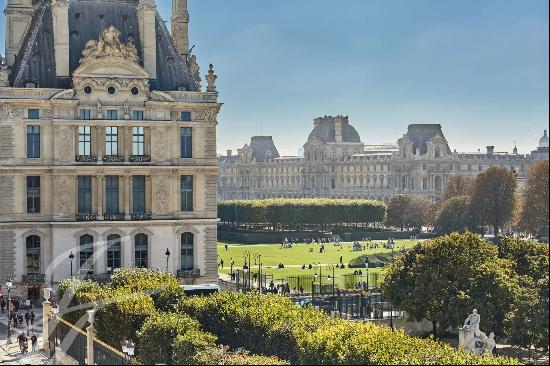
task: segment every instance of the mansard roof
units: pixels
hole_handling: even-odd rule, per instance
[[[440,124],[410,124],[406,136],[413,144],[413,151],[415,154],[417,149],[420,149],[420,154],[425,154],[427,151],[427,142],[433,138],[438,134],[446,140],[443,133],[442,128]],[[448,153],[451,154],[450,150],[447,145]]]
[[[273,141],[272,136],[254,136],[251,140],[250,148],[252,151],[252,159],[258,163],[262,163],[266,161],[280,157],[279,153]]]
[[[68,11],[69,25],[69,62],[71,75],[79,66],[79,62],[86,44],[90,40],[97,40],[101,32],[109,26],[113,26],[121,32],[120,39],[123,43],[132,42],[136,47],[141,60],[142,53],[137,13],[138,0],[118,0],[114,1],[96,0],[71,0]],[[54,27],[51,6],[51,2],[46,0],[37,0],[33,17],[28,31],[22,44],[25,45],[19,52],[13,69],[10,76],[10,84],[15,87],[23,87],[25,83],[31,81],[37,83],[39,88],[71,88],[71,79],[55,77],[56,72],[54,46]],[[197,91],[197,87],[183,57],[178,51],[163,20],[157,12],[156,22],[157,42],[157,79],[150,82],[152,90],[169,91],[178,90],[179,86],[191,91]],[[142,60],[139,65],[143,66]]]
[[[336,135],[335,120],[329,117],[327,118],[318,119],[315,127],[309,136],[308,141],[316,138],[321,141],[326,143],[329,142],[336,142]],[[359,135],[355,128],[351,125],[346,122],[342,124],[342,143],[362,143]]]

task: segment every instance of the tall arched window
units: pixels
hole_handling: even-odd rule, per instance
[[[26,270],[27,274],[39,274],[41,270],[41,242],[40,237],[34,235],[26,238]]]
[[[439,147],[436,147],[435,150],[435,158],[440,158],[441,156],[441,151]]]
[[[118,268],[121,268],[121,237],[116,234],[112,234],[107,237],[107,268],[112,271]]]
[[[442,190],[442,181],[440,176],[436,176],[435,178],[434,187],[435,185],[435,190],[439,191]]]
[[[135,266],[138,268],[148,268],[148,236],[144,234],[137,234],[135,237]]]
[[[402,177],[401,188],[403,190],[405,190],[407,187],[406,182],[407,184],[406,176],[404,176]]]
[[[79,252],[80,260],[80,268],[82,269],[89,270],[93,269],[93,237],[90,235],[84,235],[80,237],[80,248]]]
[[[181,270],[194,270],[194,235],[191,233],[183,233],[181,236]]]

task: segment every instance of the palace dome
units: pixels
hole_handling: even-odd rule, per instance
[[[544,134],[543,135],[539,141],[539,147],[544,148],[548,148],[549,146],[549,139],[547,134],[547,130],[544,130]]]
[[[359,134],[353,126],[349,124],[348,117],[336,116],[338,117],[325,117],[327,116],[315,119],[315,126],[313,130],[310,134],[308,140],[317,139],[323,142],[337,142],[336,138],[337,124],[341,124],[341,129],[342,143],[362,143]]]

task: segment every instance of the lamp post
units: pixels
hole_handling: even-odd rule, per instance
[[[166,259],[166,272],[169,272],[169,258],[171,254],[171,253],[167,247],[166,253],[165,251]]]
[[[313,265],[316,271],[317,268],[319,268],[319,294],[321,295],[322,276],[322,268],[320,263],[319,262],[315,262]],[[312,289],[312,294],[314,291],[312,287]],[[315,277],[317,278],[316,274]]]
[[[7,316],[8,322],[8,327],[7,334],[6,345],[10,345],[12,343],[11,334],[11,325],[10,310],[11,298],[10,296],[11,290],[14,286],[13,285],[12,279],[10,279],[6,282],[6,286],[8,291],[8,293]]]
[[[69,256],[70,264],[70,274],[72,278],[73,276],[73,261],[75,257],[72,251],[71,252]]]
[[[370,265],[368,258],[365,259],[366,275],[366,282],[367,292],[371,291],[370,290],[369,283],[369,263]]]
[[[262,286],[261,269],[261,265],[262,267],[261,260],[261,255],[255,252],[254,257],[256,264],[257,262],[258,268],[259,289],[260,295],[262,292]]]
[[[331,264],[327,265],[327,267],[328,270],[332,270],[332,304],[333,312],[335,309],[335,266]],[[330,279],[331,277],[329,274],[328,278]]]
[[[392,331],[394,330],[393,319],[393,305],[390,301],[390,327],[392,330]],[[392,241],[390,244],[391,251],[392,263],[393,264],[394,262],[394,251],[395,245]]]
[[[248,272],[248,288],[250,291],[251,285],[251,254],[249,251],[245,251],[243,254],[243,255],[245,262],[245,266],[247,266]],[[243,268],[244,270],[244,267]]]

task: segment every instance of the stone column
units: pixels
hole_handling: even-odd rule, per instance
[[[124,176],[124,195],[125,199],[124,206],[126,216],[126,220],[130,220],[131,216],[129,215],[131,214],[130,209],[130,202],[131,198],[130,194],[131,190],[131,177],[129,176]]]
[[[93,365],[95,364],[94,355],[94,339],[96,335],[96,331],[94,325],[95,311],[93,310],[89,310],[88,313],[90,326],[86,329],[87,337],[87,365]]]
[[[157,57],[156,47],[157,43],[156,34],[156,14],[157,12],[155,3],[147,0],[140,0],[137,11],[139,26],[140,38],[142,49],[143,64],[151,79],[157,79],[157,67],[156,63]]]
[[[104,176],[102,175],[98,175],[97,178],[97,208],[98,220],[103,220],[104,206],[104,190],[105,192]]]
[[[49,300],[52,289],[47,288],[42,291],[44,291],[44,297],[45,301],[42,303],[43,307],[43,315],[42,319],[43,323],[43,330],[42,335],[43,341],[41,349],[46,350],[44,351],[49,351],[49,333],[50,335],[49,326],[49,315],[52,310],[52,305]]]

